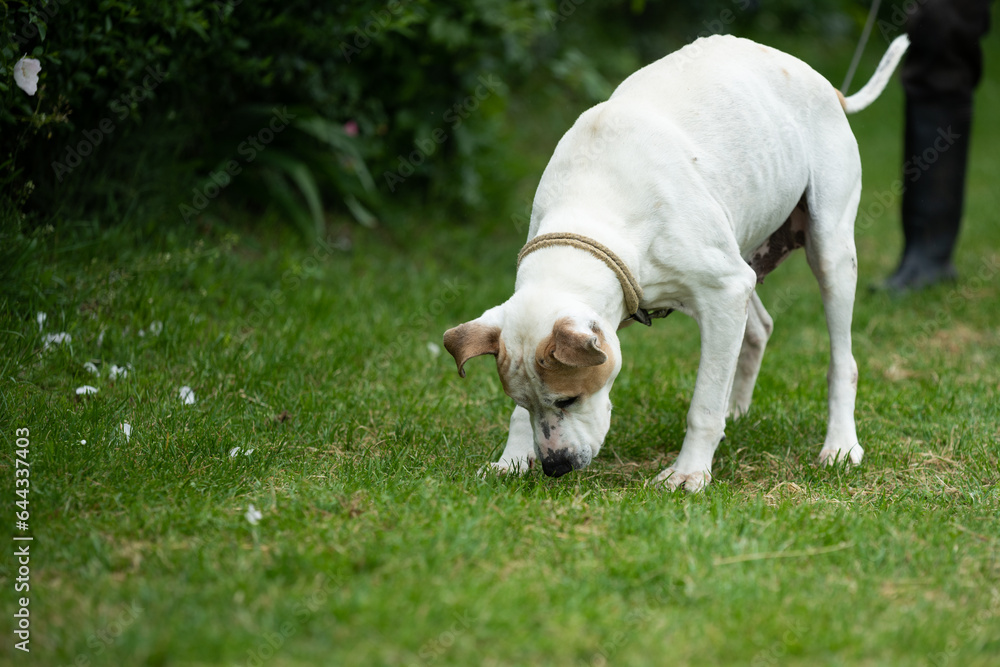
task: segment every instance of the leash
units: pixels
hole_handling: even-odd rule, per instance
[[[864,27],[858,46],[857,46],[841,89],[842,94],[846,96],[850,85],[868,40],[882,0],[874,0]]]
[[[572,233],[548,233],[537,236],[526,243],[519,252],[517,262],[518,267],[524,257],[535,251],[546,247],[559,246],[574,247],[585,251],[603,262],[613,271],[620,282],[625,300],[626,309],[631,315],[625,320],[634,319],[650,327],[650,317],[664,317],[672,311],[668,309],[655,311],[651,313],[639,307],[643,294],[641,287],[634,275],[623,261],[607,247],[588,237]]]

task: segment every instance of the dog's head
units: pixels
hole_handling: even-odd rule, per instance
[[[546,474],[557,477],[571,470],[585,468],[600,450],[610,426],[610,390],[621,367],[620,346],[614,329],[587,308],[565,309],[553,315],[530,299],[520,299],[516,293],[508,302],[488,311],[479,318],[448,330],[444,335],[444,345],[456,360],[460,376],[465,377],[464,364],[472,357],[489,354],[496,356],[498,371],[505,393],[530,413],[536,454]]]

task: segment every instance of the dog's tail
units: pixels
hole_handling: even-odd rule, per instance
[[[866,108],[876,100],[884,90],[894,71],[902,58],[910,43],[908,37],[904,34],[896,38],[890,45],[870,80],[855,94],[845,98],[841,92],[837,91],[842,106],[847,114],[852,114]]]

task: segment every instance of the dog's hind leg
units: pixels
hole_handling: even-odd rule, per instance
[[[852,354],[851,328],[857,277],[857,257],[853,231],[861,186],[859,177],[855,184],[838,184],[845,197],[826,196],[827,206],[810,207],[810,222],[805,248],[808,262],[819,284],[823,301],[830,341],[830,361],[828,373],[828,424],[826,437],[819,460],[825,465],[836,463],[860,463],[864,452],[858,441],[854,414],[858,377],[858,369]]]
[[[755,291],[749,301],[747,323],[729,399],[728,417],[735,419],[747,413],[750,406],[755,385],[767,343],[773,329],[773,321],[760,300]]]

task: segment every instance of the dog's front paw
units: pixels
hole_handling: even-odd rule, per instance
[[[844,465],[857,465],[861,462],[864,452],[863,448],[856,443],[852,446],[847,447],[843,446],[827,445],[821,450],[819,459],[822,466],[830,466],[839,464]]]
[[[662,487],[671,492],[683,487],[687,492],[696,493],[702,491],[711,481],[711,472],[704,470],[684,473],[672,467],[664,469],[653,481],[653,484]]]
[[[478,475],[484,478],[490,475],[503,475],[510,474],[519,475],[527,473],[535,465],[535,460],[532,456],[514,459],[501,459],[500,461],[488,463],[478,470]]]

